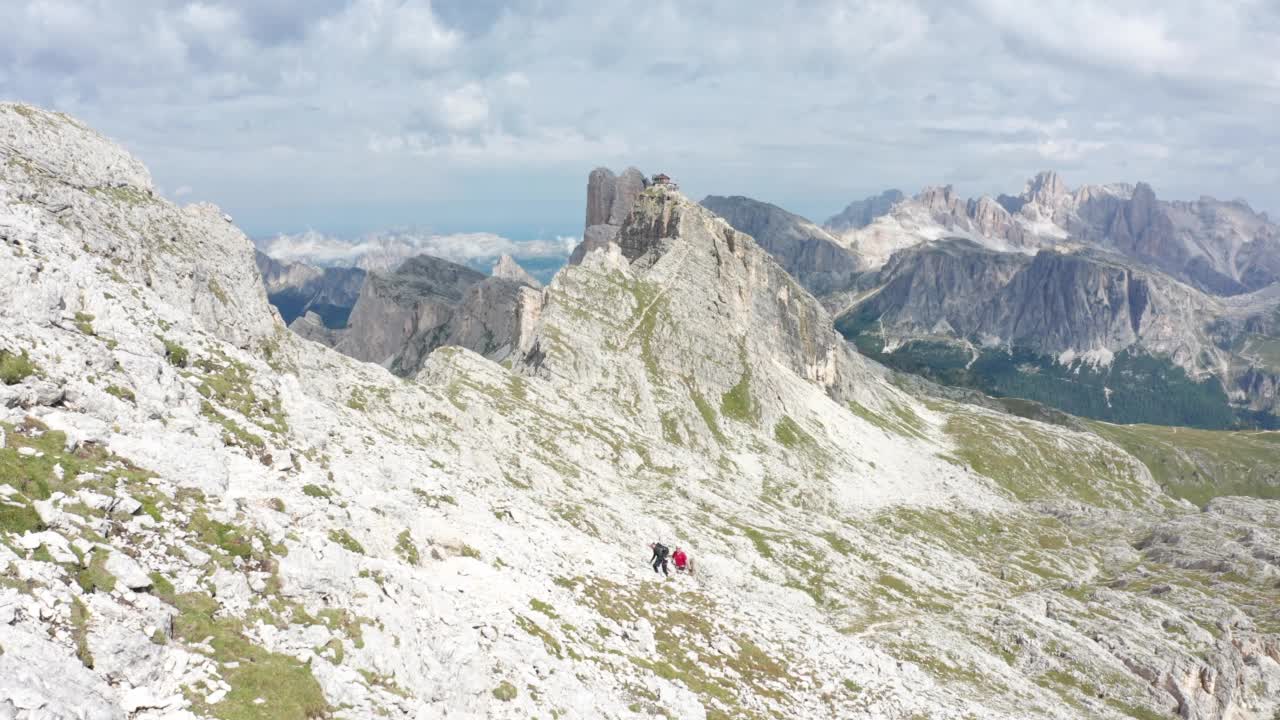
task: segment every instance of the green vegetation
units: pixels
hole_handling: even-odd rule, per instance
[[[235,422],[221,413],[207,400],[201,403],[201,414],[224,429],[222,439],[225,445],[260,451],[265,450],[265,442],[263,438],[241,427]]]
[[[509,702],[515,699],[518,695],[518,691],[516,687],[509,682],[504,680],[496,687],[492,691],[492,695],[497,699],[504,702]]]
[[[415,566],[421,564],[421,559],[419,551],[411,536],[410,531],[406,529],[401,532],[397,537],[396,553],[408,563]]]
[[[74,316],[74,325],[78,331],[85,335],[92,336],[97,335],[91,323],[96,318],[92,314],[81,312],[76,312]]]
[[[285,720],[308,720],[329,715],[330,709],[321,689],[311,672],[310,666],[286,655],[271,653],[252,643],[245,637],[241,620],[217,614],[219,606],[214,598],[203,592],[193,592],[171,598],[178,612],[173,621],[174,637],[188,643],[200,643],[207,639],[214,650],[214,657],[222,664],[221,673],[232,689],[217,705],[205,706],[202,700],[194,699],[192,710],[200,714],[209,714],[225,720],[248,720],[252,718],[269,718]],[[267,701],[259,705],[255,701],[261,697]]]
[[[165,356],[168,362],[175,367],[180,368],[187,368],[189,361],[189,353],[186,348],[175,342],[162,338],[161,339],[165,349]]]
[[[136,403],[136,397],[133,391],[129,389],[114,385],[109,385],[105,390],[107,393],[130,403]]]
[[[108,557],[108,551],[94,549],[89,565],[77,573],[76,580],[84,592],[110,592],[115,589],[116,579],[104,566]]]
[[[1123,448],[1147,466],[1156,482],[1171,496],[1187,500],[1201,506],[1217,496],[1238,495],[1280,500],[1280,432],[1230,431],[1215,431],[1190,428],[1143,425],[1124,426],[1095,422],[1089,424],[1093,431]]]
[[[1232,409],[1220,383],[1212,379],[1197,381],[1165,357],[1126,351],[1116,354],[1110,366],[1095,366],[1078,362],[1068,365],[1021,347],[982,350],[975,360],[969,346],[953,342],[933,340],[908,341],[887,354],[873,319],[844,316],[837,321],[837,328],[863,353],[892,368],[922,376],[942,384],[975,389],[997,398],[1014,397],[1036,401],[1077,416],[1117,423],[1144,423],[1220,429],[1244,426],[1277,427],[1280,421],[1273,416]],[[1259,346],[1265,353],[1271,346]]]
[[[230,409],[255,422],[271,433],[279,434],[288,433],[288,428],[279,398],[264,400],[259,398],[253,388],[250,369],[242,363],[224,356],[217,360],[199,360],[194,364],[203,372],[197,391],[208,400]]]
[[[33,375],[37,374],[38,370],[25,351],[18,355],[0,349],[0,382],[6,385],[14,385]]]
[[[739,352],[740,358],[743,368],[743,373],[738,382],[729,390],[722,395],[720,409],[723,416],[745,423],[754,424],[759,421],[760,408],[751,394],[750,388],[752,376],[745,347],[740,345]]]
[[[76,645],[76,656],[86,668],[92,669],[94,665],[94,660],[88,645],[88,624],[89,618],[88,609],[79,598],[73,598],[71,612],[72,635]]]
[[[558,619],[559,616],[551,605],[536,598],[530,600],[530,608],[552,619]]]
[[[365,551],[362,545],[344,529],[334,529],[329,532],[328,536],[331,541],[339,545],[350,552],[363,555]]]
[[[727,439],[723,434],[720,429],[717,416],[715,411],[697,389],[690,382],[690,390],[691,398],[704,421],[713,436],[720,444],[727,444]]]
[[[532,620],[522,615],[516,617],[516,624],[526,632],[542,641],[548,654],[558,657],[563,657],[564,651],[560,642],[552,635]]]
[[[305,496],[320,499],[328,499],[333,495],[333,491],[329,488],[320,486],[315,484],[305,484],[302,489]]]
[[[1097,506],[1129,506],[1144,501],[1146,494],[1129,456],[1106,444],[1097,442],[1092,436],[1069,433],[1046,425],[960,410],[957,406],[945,424],[945,431],[956,444],[955,457],[978,473],[987,476],[1017,499],[1023,501],[1053,498],[1069,498]]]
[[[367,401],[361,389],[359,388],[353,388],[346,404],[351,408],[362,412],[367,411]]]
[[[598,578],[561,579],[556,584],[571,590],[578,602],[591,608],[604,618],[623,624],[643,618],[650,620],[655,630],[656,658],[627,657],[631,663],[660,677],[682,684],[700,697],[709,718],[756,717],[749,703],[755,698],[779,699],[799,687],[804,670],[793,666],[790,658],[771,656],[731,625],[717,625],[716,620],[724,614],[712,601],[697,591],[680,591],[654,584],[625,585]],[[727,655],[708,649],[718,643],[723,647],[726,640],[735,651]]]
[[[44,526],[38,514],[31,505],[25,504],[16,506],[4,502],[0,507],[0,532],[11,533],[17,535],[42,530]]]
[[[815,444],[815,440],[792,419],[788,416],[783,416],[774,427],[774,438],[783,446],[793,449],[799,446],[811,446]]]

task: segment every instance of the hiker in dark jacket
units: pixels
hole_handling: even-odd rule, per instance
[[[664,575],[669,576],[667,561],[669,550],[666,546],[659,542],[650,544],[653,554],[651,559],[651,563],[656,574],[661,567],[661,571]]]

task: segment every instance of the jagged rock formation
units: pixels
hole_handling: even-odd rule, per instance
[[[279,311],[287,326],[309,313],[314,313],[322,322],[324,327],[335,330],[345,328],[365,279],[365,270],[352,267],[332,267],[320,268],[304,263],[282,263],[259,251],[255,251],[255,260],[272,305]]]
[[[495,265],[492,277],[440,258],[423,255],[404,260],[394,272],[370,272],[351,313],[348,327],[339,331],[326,327],[312,312],[290,324],[290,329],[305,338],[324,344],[354,358],[383,365],[402,376],[415,375],[430,352],[445,345],[467,348],[499,361],[509,354],[519,334],[520,288],[536,288],[540,285],[511,258],[503,255]]]
[[[0,379],[0,712],[11,717],[193,718],[536,717],[845,717],[1122,718],[1160,716],[1223,720],[1274,715],[1280,691],[1277,501],[1217,494],[1264,495],[1277,487],[1258,467],[1276,466],[1278,445],[1271,436],[1096,425],[1088,433],[906,392],[839,340],[824,309],[748,237],[666,187],[644,191],[620,227],[619,241],[560,273],[545,290],[520,289],[520,354],[510,369],[463,348],[437,348],[410,380],[286,333],[257,280],[249,243],[211,207],[191,212],[145,194],[146,185],[78,185],[74,166],[136,167],[121,150],[68,119],[29,107],[0,105]],[[654,537],[691,549],[699,574],[663,580],[644,563]]]
[[[1268,347],[1246,339],[1268,338],[1265,318],[1280,311],[1280,304],[1266,296],[1245,296],[1232,304],[1198,291],[1156,271],[1145,270],[1120,257],[1085,248],[1041,251],[1033,256],[993,251],[966,240],[953,239],[916,246],[895,254],[882,269],[860,278],[861,288],[841,315],[840,325],[850,338],[875,337],[882,347],[869,346],[876,357],[906,368],[920,361],[921,354],[964,355],[971,376],[959,378],[989,392],[1007,393],[989,376],[981,355],[1015,351],[1034,355],[1022,361],[1025,373],[1041,373],[1040,363],[1070,366],[1077,361],[1108,369],[1117,355],[1148,356],[1186,373],[1190,381],[1216,385],[1220,414],[1178,421],[1215,426],[1233,423],[1229,403],[1245,411],[1264,413],[1253,420],[1262,423],[1279,409],[1274,380],[1280,368],[1266,352],[1247,358],[1239,353],[1244,347]],[[1128,383],[1136,390],[1144,380],[1131,375],[1086,391],[1082,384],[1074,393],[1095,392],[1101,418],[1128,411],[1112,404],[1110,394]],[[1052,403],[1051,395],[1038,395],[1034,386],[1023,386],[1024,397]],[[949,366],[953,359],[924,360],[922,370]],[[1081,405],[1071,403],[1067,408],[1084,413]],[[1114,415],[1132,420],[1143,416]],[[939,348],[955,344],[954,352]]]
[[[522,267],[509,254],[502,254],[495,263],[490,273],[492,277],[512,281],[536,289],[542,287],[540,283]]]
[[[483,274],[461,265],[427,255],[421,255],[407,259],[395,270],[388,273],[370,272],[350,317],[348,327],[335,349],[355,359],[379,363],[389,367],[396,362],[397,355],[408,345],[429,343],[432,336],[443,338],[447,333],[448,324],[468,289],[486,278]]]
[[[1028,181],[1021,195],[963,200],[950,186],[927,188],[914,198],[896,204],[888,214],[863,227],[852,227],[838,233],[842,242],[860,254],[868,266],[881,266],[895,250],[957,234],[996,250],[1032,252],[1070,242],[1090,244],[1163,271],[1209,294],[1228,295],[1252,292],[1280,280],[1280,229],[1263,214],[1253,212],[1243,201],[1221,202],[1207,197],[1191,203],[1159,201],[1148,184],[1085,185],[1072,192],[1055,172],[1045,171]]]
[[[605,248],[615,239],[622,224],[639,194],[644,190],[648,183],[643,173],[633,167],[629,167],[620,176],[605,168],[597,168],[591,172],[588,179],[586,216],[583,241],[575,248],[568,261],[570,265],[579,264],[591,250]]]
[[[859,269],[858,258],[824,230],[801,217],[788,212],[776,206],[739,196],[726,197],[708,196],[700,203],[723,218],[736,229],[750,235],[810,292],[820,295],[843,290],[852,285]]]
[[[822,227],[833,233],[839,233],[862,228],[870,224],[877,218],[889,213],[896,204],[906,198],[900,190],[894,189],[889,189],[876,196],[869,197],[865,199],[851,202],[842,212],[829,218]]]

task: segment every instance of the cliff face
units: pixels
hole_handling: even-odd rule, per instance
[[[859,269],[858,258],[850,252],[823,229],[805,219],[773,205],[738,196],[729,197],[709,196],[700,201],[702,205],[721,217],[736,229],[753,237],[760,246],[812,293],[821,295],[846,289],[852,285]]]
[[[351,267],[332,267],[320,268],[304,263],[282,263],[259,251],[255,251],[255,261],[267,291],[269,302],[278,310],[287,326],[308,313],[315,313],[328,329],[341,329],[346,327],[350,313],[358,298],[367,273],[363,269]]]
[[[634,167],[628,167],[620,176],[605,168],[597,168],[591,172],[588,179],[586,216],[583,241],[575,248],[568,261],[569,265],[577,265],[592,250],[606,248],[617,236],[619,230],[638,196],[647,186],[646,176]]]
[[[394,272],[369,274],[351,313],[348,327],[339,331],[321,331],[310,318],[302,318],[289,326],[303,336],[333,347],[341,353],[360,360],[378,363],[405,377],[415,375],[431,352],[440,346],[462,346],[488,357],[502,359],[509,353],[519,330],[518,309],[521,288],[537,287],[537,282],[509,257],[499,258],[490,277],[464,266],[423,254],[404,261]]]

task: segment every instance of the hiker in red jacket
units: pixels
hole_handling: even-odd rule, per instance
[[[692,563],[688,556],[682,548],[677,547],[672,557],[677,572],[687,572],[692,574],[693,570]]]

